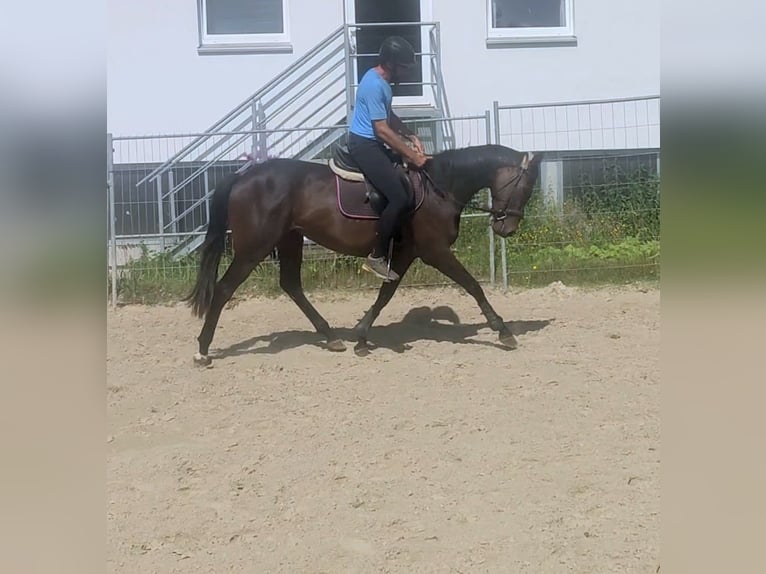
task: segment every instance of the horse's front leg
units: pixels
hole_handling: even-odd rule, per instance
[[[437,269],[466,290],[476,301],[491,328],[499,333],[499,339],[502,344],[511,349],[515,349],[518,345],[514,336],[505,324],[503,320],[492,307],[486,297],[483,290],[478,282],[463,266],[448,248],[437,250],[429,254],[423,254],[422,258],[425,263]]]

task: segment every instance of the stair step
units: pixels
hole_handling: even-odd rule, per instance
[[[403,119],[418,119],[422,118],[426,119],[442,118],[443,114],[441,110],[433,106],[427,105],[401,105],[392,107],[397,116]]]
[[[204,212],[201,206],[210,201],[214,189],[207,179],[210,170],[225,163],[233,165],[233,169],[244,169],[249,163],[241,164],[242,153],[260,158],[271,156],[291,157],[308,161],[326,162],[332,152],[333,143],[344,140],[347,133],[347,87],[352,80],[347,78],[346,29],[343,25],[294,62],[280,74],[223,117],[202,135],[190,142],[137,183],[136,187],[143,185],[168,186],[160,189],[164,198],[172,202],[181,197],[183,208],[165,227],[176,231],[176,226],[186,227],[187,221],[183,220],[184,210],[198,209]],[[393,108],[396,114],[416,130],[428,154],[454,145],[451,123],[442,121],[449,112],[444,96],[434,104],[395,104]],[[168,251],[175,257],[180,258],[196,250],[204,241],[204,235],[195,235],[178,241]],[[176,178],[173,169],[184,168],[183,177]],[[202,231],[208,225],[206,221],[195,230]],[[240,132],[251,129],[256,131],[252,134]],[[187,169],[192,163],[195,167],[190,173]],[[189,208],[188,201],[197,202]],[[194,226],[200,217],[194,216]]]

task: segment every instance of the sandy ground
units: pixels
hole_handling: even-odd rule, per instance
[[[539,289],[489,293],[491,302],[518,335],[518,350],[502,350],[470,297],[450,288],[399,291],[369,335],[377,347],[367,358],[326,351],[299,310],[286,298],[245,300],[224,311],[212,350],[216,358],[211,369],[191,365],[200,323],[183,307],[124,307],[108,313],[108,571],[148,574],[180,572],[467,573],[656,572],[659,562],[659,290],[639,286],[576,290],[559,284]],[[374,292],[310,295],[320,311],[336,327],[351,328],[373,300]]]

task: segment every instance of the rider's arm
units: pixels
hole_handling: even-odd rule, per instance
[[[417,135],[409,129],[396,114],[392,111],[389,116],[389,124],[392,129],[402,135],[408,138]]]
[[[387,120],[377,120],[373,122],[376,135],[393,149],[407,159],[412,160],[416,152],[409,147],[399,134],[398,135],[389,124]]]
[[[393,130],[412,142],[418,150],[424,153],[424,149],[422,143],[416,133],[409,129],[396,114],[392,111],[389,117],[389,124]]]
[[[370,118],[372,122],[375,135],[410,163],[420,166],[425,162],[425,158],[421,152],[412,149],[407,145],[407,141],[394,130],[389,122],[392,117],[397,118],[393,121],[403,126],[401,120],[393,114],[387,101],[387,93],[381,88],[369,94],[365,93],[366,102]]]

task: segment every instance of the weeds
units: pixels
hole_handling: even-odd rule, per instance
[[[603,183],[596,185],[585,176],[568,194],[564,205],[558,208],[544,204],[542,193],[533,194],[518,233],[504,241],[497,237],[494,261],[497,281],[501,282],[502,250],[505,249],[510,284],[522,286],[542,285],[558,280],[570,283],[611,283],[658,278],[660,249],[659,199],[659,178],[643,169],[627,175],[615,165],[607,166]],[[152,255],[144,247],[142,255],[121,269],[118,285],[122,302],[151,303],[178,300],[189,292],[197,274],[197,254],[177,259],[166,253]],[[361,259],[335,254],[312,245],[305,250],[302,274],[304,288],[308,291],[316,289],[344,290],[379,287],[379,280],[361,270]],[[488,220],[483,217],[461,219],[460,235],[452,250],[466,268],[481,282],[490,278],[490,254]],[[239,289],[238,294],[280,294],[278,261],[270,257],[257,268]],[[441,273],[417,261],[409,270],[402,283],[409,286],[450,283]],[[221,262],[221,274],[232,259],[228,248]]]

